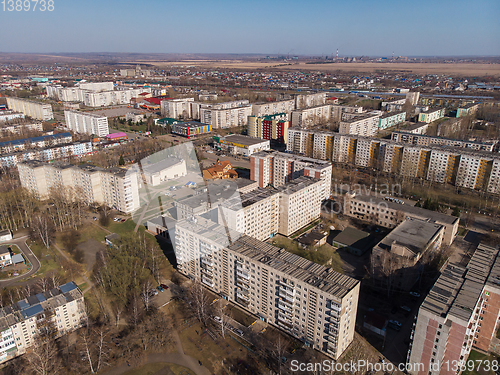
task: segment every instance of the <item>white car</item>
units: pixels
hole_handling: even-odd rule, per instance
[[[222,321],[222,319],[218,316],[214,316],[214,320],[219,323],[223,322]]]

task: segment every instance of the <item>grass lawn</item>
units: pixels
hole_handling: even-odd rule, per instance
[[[87,286],[87,283],[85,282],[83,283],[78,285],[79,289],[83,291]]]
[[[97,226],[92,224],[90,224],[85,227],[79,230],[81,237],[79,242],[83,242],[91,238],[95,239],[102,242],[105,240],[105,236],[109,234],[108,233],[104,231]]]
[[[121,222],[117,222],[111,221],[109,225],[106,228],[113,233],[116,233],[120,235],[124,235],[124,234],[133,232],[135,228],[136,224],[132,219],[128,219],[127,221],[123,223]],[[145,227],[141,224],[139,227],[139,232],[143,232],[145,231]]]
[[[57,260],[57,258],[53,250],[45,248],[45,247],[37,242],[32,242],[27,246],[29,246],[40,262],[41,263],[41,267],[37,274],[39,276],[43,276],[48,272],[52,270],[60,271],[61,267]]]
[[[488,360],[491,367],[492,361],[497,360],[497,358],[493,356],[489,356],[478,352],[474,350],[471,350],[466,364],[471,366],[472,368],[472,363],[474,363],[474,368],[472,371],[468,370],[462,372],[463,375],[490,375],[488,374],[494,375],[495,373],[493,370],[487,371],[483,368],[481,368],[478,372],[478,363],[474,362],[477,361],[481,360],[483,361]]]

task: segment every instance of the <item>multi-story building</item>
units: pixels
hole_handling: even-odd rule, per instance
[[[363,107],[353,106],[332,105],[331,110],[332,111],[331,116],[332,120],[339,121],[351,118],[350,116],[345,116],[348,115],[353,115],[355,116],[363,114]]]
[[[181,135],[186,137],[189,139],[192,137],[200,135],[207,134],[211,132],[211,125],[202,123],[195,121],[188,121],[190,122],[172,123],[171,128],[172,133]]]
[[[66,127],[74,132],[79,133],[91,135],[95,135],[99,137],[103,137],[109,134],[108,120],[106,116],[99,115],[88,112],[68,111],[64,111],[66,123]]]
[[[279,187],[301,176],[310,176],[321,180],[323,185],[322,194],[323,199],[330,197],[332,165],[329,161],[324,161],[281,152],[271,151],[264,151],[251,155],[251,180],[257,181],[260,187],[264,187],[271,185],[275,187]]]
[[[9,133],[20,134],[18,133],[24,134],[30,131],[38,131],[43,132],[43,127],[42,123],[37,121],[35,122],[27,120],[21,120],[18,122],[12,122],[0,123],[0,132],[5,136]]]
[[[343,120],[340,122],[339,133],[342,134],[349,134],[367,136],[374,136],[377,134],[378,130],[379,119],[381,115],[378,113],[367,113],[369,114],[360,115],[348,120]]]
[[[423,135],[427,132],[429,125],[430,124],[417,122],[418,123],[412,123],[408,125],[404,126],[403,132],[409,133]]]
[[[117,210],[127,213],[131,212],[139,208],[138,175],[137,170],[133,169],[127,170],[119,168],[105,169],[85,164],[76,166],[70,164],[57,162],[50,164],[33,160],[20,163],[18,167],[21,185],[32,192],[42,200],[49,199],[52,189],[64,189],[74,192],[75,198],[82,199],[88,203],[104,204]]]
[[[7,168],[15,168],[19,163],[30,160],[49,161],[65,158],[77,158],[93,153],[93,147],[92,142],[88,141],[89,142],[76,142],[63,144],[49,147],[42,149],[33,149],[11,152],[0,156],[0,166]]]
[[[291,116],[291,122],[293,127],[304,128],[309,128],[315,125],[321,124],[325,123],[329,121],[331,117],[331,104],[323,104],[314,107],[310,107],[292,111]]]
[[[384,227],[391,228],[395,227],[405,220],[415,219],[422,220],[442,225],[444,229],[443,244],[450,245],[453,241],[458,231],[459,218],[449,215],[405,204],[396,203],[376,196],[348,193],[345,197],[343,204],[344,214],[355,218],[367,220]]]
[[[356,312],[360,283],[356,280],[277,248],[269,244],[239,233],[201,217],[196,217],[190,220],[183,220],[175,223],[175,251],[181,273],[200,280],[203,285],[271,324],[280,328],[314,348],[335,359],[339,358],[353,340]]]
[[[53,117],[52,107],[50,104],[46,104],[30,100],[23,99],[11,97],[7,97],[7,104],[9,109],[16,112],[20,112],[29,117],[40,120],[45,121],[51,120]]]
[[[201,104],[199,109],[200,121],[211,125],[212,129],[220,128],[222,129],[247,125],[248,121],[248,116],[252,115],[252,107],[246,99],[238,101],[214,104]]]
[[[499,249],[480,244],[469,262],[467,266],[450,263],[445,268],[419,308],[409,360],[410,373],[416,375],[452,375],[461,373],[461,369],[466,368],[469,355],[472,347],[481,352],[489,352],[490,345],[499,327],[500,289],[498,283],[500,276],[500,259],[498,255]]]
[[[258,117],[262,117],[271,115],[284,113],[290,115],[295,108],[295,100],[291,99],[292,100],[274,101],[275,102],[256,103],[252,104],[252,111],[251,115]]]
[[[402,111],[400,112],[391,112],[380,117],[378,125],[379,129],[384,129],[403,123],[406,119],[406,112]]]
[[[272,115],[260,117],[254,116],[248,116],[248,134],[249,136],[263,139],[276,141],[280,143],[287,143],[288,131],[290,127],[290,121],[288,121],[288,114],[284,113],[280,113]]]
[[[493,141],[486,142],[476,141],[461,140],[442,137],[425,135],[423,134],[412,134],[405,129],[404,131],[393,131],[391,135],[392,140],[403,143],[425,146],[430,146],[434,145],[439,146],[461,147],[462,148],[480,151],[495,151],[497,142]]]
[[[332,158],[333,149],[334,135],[328,132],[314,132],[314,140],[313,147],[312,158],[316,159],[325,160],[331,160]]]
[[[18,151],[35,148],[43,148],[56,145],[72,142],[73,138],[69,132],[53,134],[43,136],[27,138],[9,141],[0,142],[0,154],[9,153],[16,151]]]
[[[384,109],[389,112],[400,111],[402,111],[403,107],[404,106],[406,102],[406,98],[402,98],[398,99],[394,99],[389,101],[383,101],[381,104],[382,109]]]
[[[313,149],[315,132],[311,130],[296,128],[290,128],[288,132],[288,136],[287,147],[286,151],[306,156],[307,157],[312,157],[314,148]]]
[[[456,115],[457,118],[460,117],[473,114],[477,111],[479,107],[479,103],[470,103],[463,106],[457,108]]]
[[[418,122],[422,122],[429,123],[437,120],[444,117],[444,108],[438,108],[436,109],[430,109],[426,111],[424,111],[418,114]]]
[[[35,342],[36,336],[41,333],[46,333],[56,338],[73,331],[85,325],[87,321],[85,310],[83,293],[73,281],[48,291],[30,296],[13,304],[0,309],[0,364],[27,352]]]
[[[317,92],[319,93],[297,94],[294,95],[295,101],[295,108],[300,109],[324,105],[326,101],[326,92]]]
[[[169,99],[161,101],[161,116],[168,117],[176,119],[183,118],[181,119],[193,118],[191,107],[191,103],[194,102],[194,98],[183,98],[179,99]]]
[[[476,154],[473,153],[469,154],[461,154],[457,172],[455,184],[458,186],[467,188],[473,190],[485,190],[489,182],[494,160],[497,160],[492,157],[489,157],[483,154],[478,153]]]
[[[24,119],[25,117],[24,113],[21,113],[8,110],[2,110],[0,113],[0,123],[10,121],[17,119]]]

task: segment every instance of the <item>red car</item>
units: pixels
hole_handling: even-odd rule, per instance
[[[168,290],[168,286],[165,284],[160,284],[160,288],[161,287],[166,290],[167,288]]]

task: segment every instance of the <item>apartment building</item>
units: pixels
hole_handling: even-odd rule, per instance
[[[457,118],[464,116],[471,115],[475,113],[479,108],[479,103],[469,103],[464,106],[457,108],[456,115]]]
[[[66,127],[74,132],[79,133],[91,135],[95,135],[99,137],[104,137],[109,134],[109,130],[108,121],[107,117],[89,112],[68,111],[64,111],[66,123]]]
[[[284,113],[280,113],[262,117],[254,116],[248,116],[248,134],[249,136],[263,139],[276,141],[280,143],[287,143],[288,131],[290,127],[290,121],[288,121],[288,114]]]
[[[500,262],[497,249],[480,243],[466,267],[458,264],[449,263],[443,271],[440,276],[419,308],[409,360],[413,368],[410,373],[416,375],[450,375],[460,373],[460,368],[465,368],[471,349],[474,348],[481,352],[488,352],[492,341],[499,326],[500,289],[498,283],[500,276]]]
[[[315,125],[321,124],[325,123],[329,121],[331,117],[331,104],[323,104],[314,107],[310,107],[292,111],[291,116],[291,123],[293,127],[304,128],[309,128]]]
[[[418,123],[412,123],[406,126],[404,126],[403,132],[409,133],[422,135],[426,134],[429,126],[429,125],[430,124],[417,122]]]
[[[324,105],[326,101],[326,92],[316,92],[318,93],[296,94],[294,95],[295,103],[295,108],[300,109]]]
[[[0,113],[0,123],[1,123],[18,119],[24,119],[25,117],[24,113],[16,112],[8,110],[2,110]]]
[[[258,117],[262,117],[276,114],[285,113],[289,116],[295,108],[295,100],[291,99],[292,100],[285,100],[272,102],[258,103],[252,103],[252,111],[251,115]]]
[[[382,109],[384,109],[389,112],[400,111],[402,111],[403,107],[406,102],[406,96],[405,98],[395,99],[388,101],[383,101],[381,104]]]
[[[316,159],[325,160],[332,160],[333,147],[334,139],[334,134],[327,132],[314,132],[314,141],[313,145],[312,158]]]
[[[19,163],[18,168],[21,185],[32,192],[42,200],[48,199],[52,189],[66,189],[74,192],[76,196],[88,203],[104,204],[122,212],[129,213],[139,208],[138,172],[135,168],[129,170],[118,168],[105,169],[85,164],[76,166],[70,164],[58,162],[50,164],[35,160]]]
[[[333,162],[340,163],[354,164],[356,155],[358,137],[353,137],[345,135],[340,134],[340,135],[335,134],[333,143],[332,160]]]
[[[15,112],[20,112],[27,116],[38,120],[47,121],[53,118],[52,106],[50,104],[46,104],[30,100],[11,97],[7,97],[7,105],[9,109]]]
[[[311,130],[296,128],[290,128],[288,131],[288,138],[286,151],[291,152],[295,154],[299,154],[303,155],[307,157],[313,157],[313,151],[315,131]]]
[[[212,129],[220,128],[222,129],[247,125],[248,121],[248,116],[252,115],[252,107],[246,99],[238,101],[214,104],[202,104],[199,109],[200,121],[211,125]]]
[[[53,134],[43,136],[27,138],[9,141],[0,142],[0,154],[10,153],[16,151],[34,148],[43,148],[47,147],[71,142],[73,140],[72,135],[68,132],[63,133]]]
[[[339,358],[353,340],[357,305],[359,292],[359,281],[346,276],[248,236],[228,229],[202,217],[196,217],[190,220],[183,220],[175,224],[175,251],[181,273],[199,279],[203,285],[265,321],[280,328],[314,348],[335,359]]]
[[[383,199],[375,196],[351,194],[347,193],[344,199],[344,214],[356,218],[373,222],[378,225],[389,228],[394,228],[405,220],[416,219],[438,224],[444,227],[443,245],[450,245],[454,240],[458,230],[459,218],[449,215],[405,204],[401,204]]]
[[[461,154],[455,183],[458,186],[467,188],[473,190],[485,190],[488,184],[493,165],[494,158],[479,154]]]
[[[16,168],[19,163],[30,160],[49,161],[65,158],[76,157],[76,158],[93,153],[93,147],[92,142],[88,141],[89,142],[76,142],[58,145],[41,149],[32,149],[17,151],[0,155],[0,166],[7,168]]]
[[[487,151],[491,152],[495,151],[498,142],[492,141],[486,142],[476,141],[460,140],[436,136],[432,136],[421,134],[413,134],[404,129],[404,131],[393,131],[391,134],[391,140],[398,142],[411,144],[425,146],[430,146],[434,145],[439,146],[444,146],[457,147],[479,151]]]
[[[34,122],[27,120],[20,120],[20,122],[8,122],[0,123],[0,131],[4,136],[8,136],[8,133],[14,134],[25,133],[29,131],[38,131],[43,132],[43,126],[41,122]]]
[[[191,103],[194,103],[194,98],[182,98],[178,99],[169,99],[161,101],[160,105],[161,105],[161,116],[177,119],[181,118],[184,119],[189,118],[193,118],[191,107]]]
[[[406,118],[406,112],[402,111],[398,112],[391,112],[380,117],[379,119],[378,128],[382,130],[405,122]]]
[[[276,151],[262,151],[251,156],[251,174],[250,179],[258,182],[260,187],[264,187],[271,185],[275,187],[279,187],[301,176],[310,176],[321,180],[323,185],[322,194],[323,199],[330,197],[332,165],[329,161],[324,161]]]
[[[342,120],[352,118],[346,115],[361,115],[364,111],[363,112],[363,107],[353,106],[332,105],[331,110],[331,116],[332,120],[336,121],[340,121]]]
[[[378,131],[378,127],[379,119],[381,115],[378,113],[367,113],[369,114],[360,115],[348,120],[343,120],[340,122],[339,133],[342,134],[348,134],[366,136],[375,136]]]
[[[418,122],[422,122],[429,123],[437,120],[444,117],[444,108],[438,108],[436,109],[429,109],[418,114]]]
[[[35,338],[39,333],[46,333],[56,338],[73,331],[85,325],[87,321],[85,310],[83,293],[73,281],[48,291],[30,296],[13,304],[0,309],[0,364],[23,354],[34,344]]]

